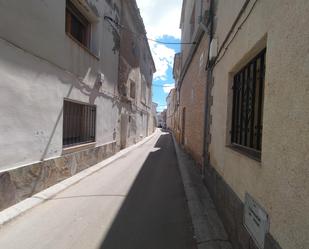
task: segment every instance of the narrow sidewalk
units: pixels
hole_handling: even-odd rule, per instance
[[[190,214],[192,219],[193,227],[198,249],[232,249],[232,246],[228,239],[228,237],[222,222],[219,217],[214,204],[206,187],[203,183],[200,173],[199,173],[194,161],[184,151],[178,144],[173,135],[173,139],[177,156],[179,168],[183,182]]]

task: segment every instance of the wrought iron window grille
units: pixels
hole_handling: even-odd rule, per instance
[[[67,147],[80,144],[95,142],[96,120],[96,105],[85,104],[79,103],[65,99],[63,109],[63,146]]]
[[[255,57],[237,73],[235,75],[233,81],[233,100],[232,119],[231,140],[231,144],[239,147],[239,149],[247,149],[254,157],[260,157],[262,141],[262,134],[264,90],[265,68],[265,59],[266,49],[264,49]]]

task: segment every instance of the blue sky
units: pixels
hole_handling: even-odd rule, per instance
[[[168,65],[168,68],[166,72],[165,77],[155,77],[153,82],[153,86],[152,90],[153,94],[153,102],[157,103],[158,105],[158,111],[162,111],[166,106],[166,98],[170,89],[171,89],[174,84],[174,78],[173,80],[172,70],[173,70],[172,66]],[[166,42],[180,42],[180,40],[170,36],[163,36],[162,38],[158,39],[159,41]],[[167,47],[175,51],[175,52],[179,52],[180,50],[180,45],[176,44],[167,44],[169,45],[164,45]]]
[[[141,13],[146,29],[148,38],[154,39],[163,42],[180,42],[180,38],[181,32],[179,28],[182,0],[155,0],[157,1],[149,0],[136,0]],[[157,71],[154,75],[153,86],[153,102],[157,103],[158,105],[157,111],[162,111],[166,106],[166,98],[170,90],[174,85],[174,81],[172,73],[173,62],[175,53],[180,51],[180,44],[161,44],[150,41],[149,42],[150,47]]]

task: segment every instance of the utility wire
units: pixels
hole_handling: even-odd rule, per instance
[[[236,31],[229,42],[228,43],[225,47],[221,56],[216,59],[214,66],[216,66],[222,59],[225,55],[230,45],[233,41],[242,27],[249,17],[258,1],[259,0],[255,0],[255,1],[251,7],[251,8],[248,13],[247,15],[242,22],[241,22]],[[218,57],[219,55],[221,51],[219,51]]]
[[[194,45],[197,43],[195,42],[164,42],[149,38],[148,38],[146,34],[140,33],[135,32],[130,29],[119,23],[115,20],[112,18],[108,16],[104,16],[104,19],[108,21],[108,22],[112,22],[114,24],[119,28],[131,33],[141,38],[145,39],[149,41],[155,42],[161,44],[172,45],[170,44],[177,45]]]
[[[147,40],[161,44],[168,44],[166,45],[170,44],[174,44],[178,45],[185,44],[189,45],[188,44],[194,45],[197,43],[195,42],[164,42],[156,40],[149,38],[146,37]]]

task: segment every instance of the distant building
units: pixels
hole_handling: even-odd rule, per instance
[[[121,131],[120,142],[121,148],[125,148],[127,146],[135,143],[139,140],[149,135],[149,125],[152,118],[152,114],[151,110],[152,106],[152,95],[151,90],[153,75],[155,71],[155,66],[148,43],[147,39],[142,39],[138,36],[134,35],[134,33],[145,34],[146,31],[137,6],[135,1],[123,1],[121,6],[122,10],[121,22],[126,25],[132,32],[127,32],[125,29],[120,35],[120,46],[118,87],[121,97],[122,109],[120,123]]]
[[[152,75],[156,71],[146,39],[139,39],[119,26],[118,22],[135,32],[145,33],[145,28],[135,1],[116,0],[112,1],[78,0],[42,1],[28,2],[11,0],[1,2],[0,15],[0,89],[0,210],[9,206],[106,158],[120,149],[138,141],[153,131],[150,122],[153,118],[151,96]]]
[[[152,107],[151,111],[152,117],[152,122],[149,127],[150,127],[150,130],[151,128],[153,133],[158,125],[157,114],[157,110],[158,104],[153,102],[152,102]]]
[[[173,71],[176,84],[178,104],[177,110],[179,131],[176,131],[178,140],[193,157],[201,169],[204,162],[204,137],[205,107],[206,81],[207,75],[205,70],[208,54],[207,55],[209,40],[204,27],[200,24],[205,18],[205,11],[209,9],[209,1],[183,1],[183,6],[181,15],[180,26],[182,33],[181,38],[183,42],[195,42],[196,45],[183,44],[181,48],[181,53],[175,56],[174,69]]]
[[[167,128],[171,131],[174,131],[176,128],[176,111],[177,103],[176,96],[176,92],[175,88],[173,89],[171,89],[166,99],[167,105],[166,120],[166,124]]]
[[[161,128],[166,128],[166,115],[167,109],[166,109],[161,112],[157,113],[158,127]]]
[[[178,141],[180,142],[182,137],[184,137],[182,131],[181,127],[180,112],[179,103],[180,105],[180,91],[179,82],[182,64],[182,58],[181,53],[176,53],[174,58],[173,73],[173,77],[175,81],[175,89],[173,93],[173,102],[171,105],[172,112],[171,110],[169,114],[174,121],[174,124],[172,128],[170,128],[177,140]]]

